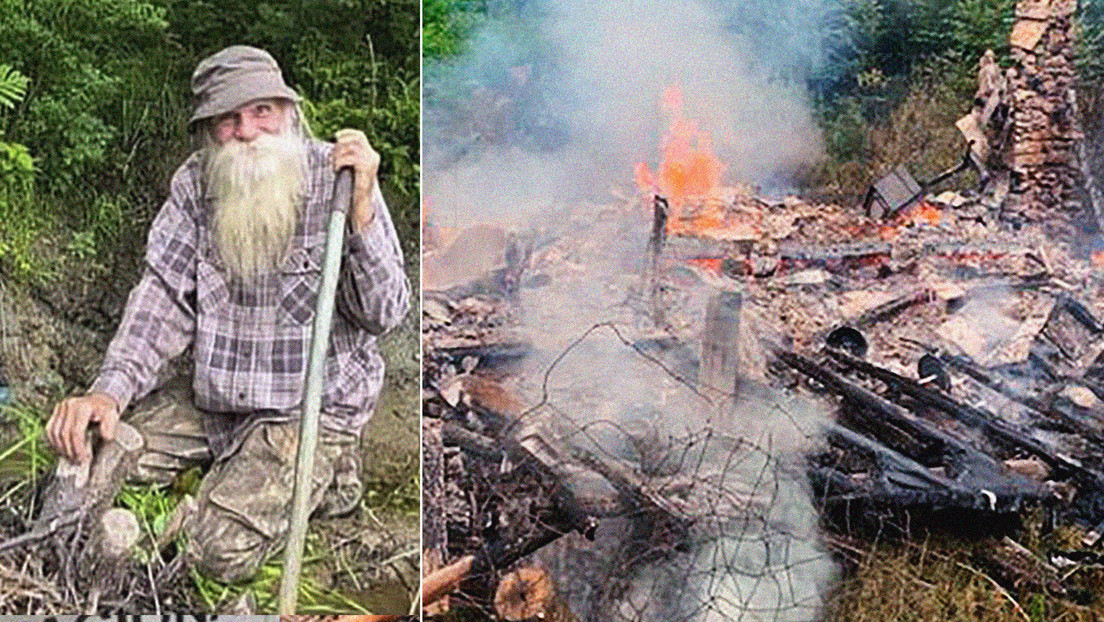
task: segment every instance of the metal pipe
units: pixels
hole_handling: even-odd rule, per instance
[[[310,354],[305,381],[291,513],[288,539],[285,550],[285,561],[279,596],[279,613],[283,615],[294,614],[296,610],[299,579],[310,510],[309,503],[311,494],[326,357],[329,347],[337,283],[343,247],[346,216],[351,204],[353,173],[352,168],[346,167],[338,171],[335,182],[320,289],[318,295],[312,333]]]

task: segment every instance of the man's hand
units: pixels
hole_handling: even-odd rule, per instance
[[[46,434],[49,441],[60,453],[72,462],[81,462],[90,456],[91,448],[85,441],[87,429],[92,422],[100,423],[100,436],[106,440],[113,440],[121,409],[115,399],[104,393],[95,392],[84,396],[67,398],[56,406],[46,428]]]
[[[353,166],[354,172],[353,207],[350,216],[357,231],[361,230],[371,222],[375,215],[375,211],[372,200],[373,189],[377,179],[380,156],[370,145],[365,134],[359,130],[343,129],[335,133],[336,144],[333,153],[333,163],[336,170],[346,166]]]

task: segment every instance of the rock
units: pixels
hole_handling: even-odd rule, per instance
[[[828,282],[831,278],[831,274],[824,270],[820,269],[807,269],[791,274],[786,281],[790,285],[821,285]]]
[[[1030,50],[1034,49],[1038,44],[1047,28],[1047,24],[1045,21],[1030,19],[1024,19],[1016,22],[1010,36],[1010,41],[1012,46]]]
[[[1062,390],[1061,395],[1065,397],[1078,407],[1095,410],[1101,408],[1101,402],[1092,391],[1083,386],[1077,385],[1068,385]]]

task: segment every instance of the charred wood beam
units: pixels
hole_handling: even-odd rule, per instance
[[[536,482],[542,495],[548,495],[550,509],[541,510],[525,533],[515,537],[496,537],[495,533],[484,533],[481,548],[469,559],[463,559],[443,569],[444,574],[432,577],[435,588],[429,591],[430,596],[439,597],[461,582],[470,595],[480,598],[488,597],[489,584],[486,579],[498,571],[509,567],[566,534],[576,531],[588,539],[593,539],[598,524],[567,486],[564,478],[511,435],[510,417],[490,411],[483,418],[500,424],[488,428],[495,437],[473,432],[450,420],[444,420],[441,429],[443,445],[460,447],[465,453],[491,464],[501,463],[513,465],[511,477],[527,477]],[[455,418],[460,418],[461,413],[440,399],[442,408]]]
[[[1088,467],[1052,445],[1041,441],[1007,423],[999,417],[985,410],[961,404],[941,393],[923,386],[913,380],[881,368],[837,350],[829,350],[829,354],[839,362],[851,368],[879,379],[919,402],[938,409],[959,421],[982,430],[992,438],[1037,457],[1054,469],[1057,473],[1071,478],[1081,490],[1075,499],[1074,514],[1091,524],[1100,524],[1091,533],[1104,533],[1104,505],[1095,501],[1104,497],[1104,473]],[[1088,540],[1098,540],[1087,536]]]
[[[631,511],[644,511],[663,516],[672,524],[679,524],[683,530],[689,529],[689,521],[681,518],[682,514],[660,495],[648,493],[644,482],[641,477],[615,463],[603,460],[581,448],[572,448],[572,456],[580,462],[606,479],[627,502]]]
[[[1097,423],[1079,415],[1071,405],[1056,401],[1049,402],[1024,394],[984,371],[971,361],[963,357],[947,354],[940,354],[940,360],[974,380],[1016,402],[1028,407],[1072,432],[1099,442],[1104,442],[1104,432]]]
[[[553,483],[549,494],[554,504],[561,514],[562,521],[560,525],[568,531],[576,531],[588,540],[594,539],[598,523],[594,517],[588,514],[562,477],[512,437],[500,438],[507,456],[521,468],[527,470],[540,480]]]
[[[965,492],[965,487],[946,477],[933,473],[930,469],[906,456],[838,424],[829,424],[827,431],[828,440],[858,450],[871,456],[875,461],[886,483],[894,487],[901,487],[911,489],[927,489],[936,487]],[[894,476],[891,480],[890,472]]]
[[[997,439],[1032,455],[1060,471],[1067,473],[1081,472],[1085,469],[1078,463],[1034,439],[1025,432],[1018,430],[993,413],[958,402],[942,393],[926,387],[921,383],[847,354],[838,350],[828,349],[828,355],[844,365],[888,384],[916,401],[942,411],[958,421],[989,434]]]
[[[666,198],[659,195],[655,195],[653,201],[653,225],[650,237],[648,243],[648,249],[650,260],[650,265],[653,269],[666,240],[666,227],[669,211],[669,206]]]
[[[790,352],[779,352],[781,359],[799,371],[815,379],[846,400],[912,434],[938,444],[944,460],[955,474],[953,479],[938,475],[913,459],[839,425],[829,429],[829,438],[857,449],[875,458],[881,472],[882,486],[895,498],[907,501],[909,491],[943,489],[955,505],[984,509],[1011,504],[1017,506],[1025,498],[1040,500],[1048,496],[1045,490],[1037,483],[1006,469],[992,457],[943,432],[901,407],[848,381],[810,360]]]
[[[929,302],[934,299],[934,292],[928,288],[923,288],[916,291],[910,292],[891,300],[865,312],[854,321],[856,328],[863,328],[895,316],[905,309],[915,305]]]
[[[830,271],[835,271],[871,265],[881,265],[890,260],[892,256],[892,247],[889,243],[875,242],[871,243],[840,244],[821,246],[800,245],[791,243],[780,244],[778,253],[782,268],[793,269],[818,266]]]
[[[665,315],[660,295],[661,291],[659,269],[659,257],[666,243],[667,233],[667,223],[669,216],[669,205],[666,198],[656,194],[653,200],[653,225],[647,248],[647,263],[643,280],[643,293],[648,299],[651,309],[652,319],[655,324],[661,326],[666,324]]]
[[[782,259],[794,262],[817,263],[865,259],[873,257],[890,257],[892,250],[892,245],[884,242],[863,242],[818,246],[802,245],[791,243],[782,243],[779,247],[779,254]]]
[[[518,470],[527,472],[544,485],[559,515],[554,522],[560,531],[576,531],[588,539],[593,539],[598,521],[586,511],[560,475],[510,435],[511,425],[506,423],[491,430],[499,435],[494,438],[484,437],[454,424],[444,426],[443,433],[447,444],[450,439],[458,445],[469,447],[477,453],[500,457],[504,455]],[[512,421],[511,417],[485,409],[479,409],[486,419],[501,422]],[[460,415],[456,410],[445,404],[455,414]]]
[[[1104,325],[1092,313],[1088,308],[1076,300],[1067,296],[1061,296],[1057,302],[1057,306],[1067,312],[1087,329],[1095,335],[1101,335],[1104,331]]]
[[[493,462],[501,461],[504,455],[503,448],[496,446],[495,440],[464,428],[455,422],[444,420],[441,429],[442,444],[459,447],[470,454],[479,456]]]
[[[473,356],[478,358],[482,366],[492,368],[514,362],[523,359],[533,353],[534,349],[531,343],[523,341],[490,344],[470,345],[457,345],[453,346],[438,344],[433,348],[431,352],[427,351],[426,356],[436,360],[458,364],[468,357]]]
[[[1031,437],[1023,431],[1017,429],[996,415],[982,409],[962,404],[943,394],[922,385],[916,381],[856,358],[837,350],[828,350],[829,355],[840,363],[885,382],[921,403],[939,409],[953,418],[967,425],[983,431],[996,439],[1039,458],[1058,471],[1070,475],[1078,476],[1097,485],[1104,491],[1104,478],[1101,474],[1086,468],[1078,461]]]
[[[826,435],[831,442],[865,453],[873,458],[878,468],[877,480],[869,487],[856,486],[852,482],[847,485],[852,490],[827,490],[823,501],[827,504],[858,502],[863,503],[880,503],[902,507],[921,506],[936,510],[954,507],[1003,513],[1019,511],[1026,502],[1043,500],[1043,494],[1040,488],[1020,489],[994,478],[991,487],[973,486],[939,475],[914,460],[842,426],[829,424]]]
[[[827,387],[831,392],[842,397],[850,403],[875,413],[883,418],[883,422],[887,422],[913,436],[943,445],[953,445],[953,440],[941,433],[930,430],[904,409],[848,381],[834,372],[796,353],[783,351],[779,353],[780,358],[793,368]]]
[[[862,408],[910,434],[934,445],[959,472],[959,479],[963,481],[976,478],[988,483],[1000,477],[1008,478],[1010,474],[992,457],[943,432],[910,412],[906,409],[846,380],[837,374],[799,355],[788,352],[780,352],[782,359],[799,371],[820,382],[849,402]],[[1022,487],[1027,487],[1027,480],[1018,483]]]
[[[546,523],[538,523],[539,527],[528,534],[524,539],[517,541],[496,540],[486,547],[482,553],[476,556],[471,566],[470,575],[475,577],[510,567],[525,557],[537,551],[573,530]]]
[[[1046,405],[1040,400],[1026,395],[1007,385],[1000,379],[985,372],[968,358],[941,352],[938,356],[939,360],[956,370],[968,376],[972,379],[1015,401],[1038,411],[1045,411]]]

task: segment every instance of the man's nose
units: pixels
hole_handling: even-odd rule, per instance
[[[235,126],[234,137],[238,140],[244,142],[250,142],[260,134],[261,130],[256,120],[246,115],[242,115],[239,119]]]

